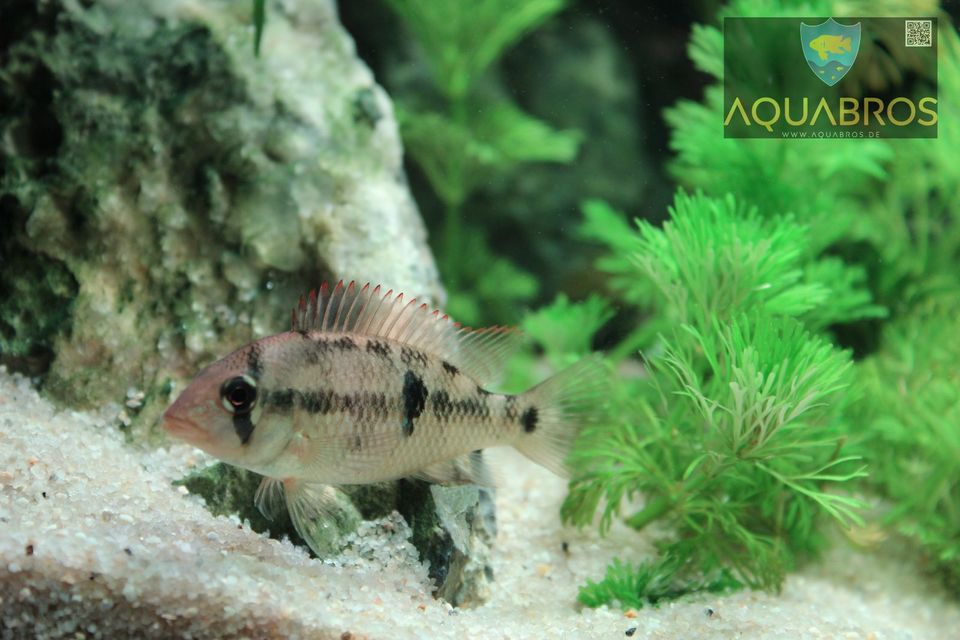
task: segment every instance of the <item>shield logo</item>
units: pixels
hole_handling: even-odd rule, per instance
[[[845,76],[854,64],[859,48],[861,37],[861,23],[850,25],[843,25],[830,18],[826,21],[816,25],[809,25],[801,22],[800,28],[801,44],[804,56],[814,74],[827,85],[833,86]]]

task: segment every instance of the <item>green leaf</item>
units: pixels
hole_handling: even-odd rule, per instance
[[[507,102],[503,102],[480,108],[471,119],[471,126],[477,139],[495,150],[498,156],[491,158],[493,166],[500,172],[510,171],[521,162],[544,162],[569,163],[575,159],[582,136],[580,132],[571,130],[558,131]]]
[[[482,73],[508,48],[529,32],[536,28],[564,7],[564,0],[473,0],[469,2],[458,0],[388,0],[388,4],[405,22],[424,51],[426,60],[431,64],[438,86],[450,101],[459,101],[466,95]]]
[[[254,27],[254,50],[255,56],[259,56],[260,52],[260,47],[264,28],[266,20],[265,0],[253,0],[253,6],[252,11]]]
[[[509,103],[486,105],[464,125],[458,124],[441,114],[427,111],[412,111],[401,104],[396,107],[407,149],[424,171],[433,187],[445,203],[460,206],[476,186],[490,180],[493,176],[507,174],[515,170],[518,164],[526,162],[570,162],[576,155],[581,135],[574,131],[555,131],[546,124],[526,114]]]
[[[596,295],[592,295],[582,302],[573,303],[563,294],[559,294],[552,304],[526,316],[521,326],[525,332],[544,347],[549,361],[557,368],[566,366],[591,352],[593,338],[597,331],[614,316],[613,310],[606,301]]]

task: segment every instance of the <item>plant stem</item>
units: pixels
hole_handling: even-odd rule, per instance
[[[662,326],[655,323],[647,321],[640,324],[637,328],[633,330],[609,352],[608,357],[611,361],[616,362],[632,356],[636,356],[641,348],[650,344]]]
[[[676,504],[673,498],[666,496],[660,496],[647,503],[641,511],[628,518],[626,522],[629,526],[635,529],[640,530],[672,510]]]
[[[444,200],[445,210],[444,238],[442,263],[447,289],[456,290],[461,282],[459,269],[462,258],[462,204],[465,197],[466,186],[463,172],[464,160],[458,153],[463,153],[463,150],[451,150],[449,171],[451,183],[456,187]],[[466,100],[461,96],[451,97],[448,106],[451,119],[457,126],[466,129],[467,123]]]
[[[459,262],[461,258],[461,208],[458,203],[448,202],[445,208],[444,241],[443,252],[443,273],[447,288],[454,291],[459,287]]]

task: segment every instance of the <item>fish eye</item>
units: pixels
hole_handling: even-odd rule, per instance
[[[255,405],[257,397],[256,382],[247,376],[239,376],[227,380],[222,386],[220,391],[221,403],[229,413],[239,415],[249,413]]]

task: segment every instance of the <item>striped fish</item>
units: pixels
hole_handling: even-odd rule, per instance
[[[605,370],[596,357],[587,358],[521,395],[505,395],[488,391],[522,336],[518,330],[499,327],[475,330],[460,327],[438,311],[380,288],[339,283],[331,290],[327,284],[301,300],[292,313],[292,330],[257,340],[203,369],[162,417],[165,430],[223,460],[265,476],[255,497],[260,511],[272,518],[285,505],[298,532],[311,544],[310,524],[329,510],[329,485],[362,484],[415,476],[439,483],[493,485],[480,451],[500,444],[514,447],[530,459],[560,475],[566,475],[565,460],[580,427],[598,417],[603,400]]]

